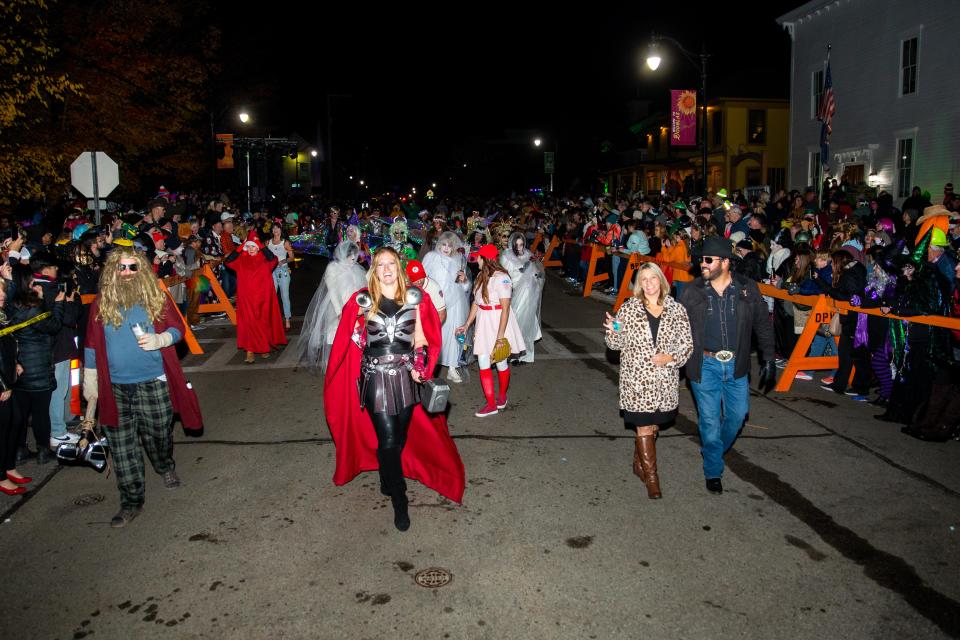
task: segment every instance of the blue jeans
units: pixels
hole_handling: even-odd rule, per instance
[[[57,387],[52,393],[49,408],[52,438],[65,436],[67,432],[66,421],[66,416],[70,414],[70,398],[69,393],[71,388],[70,383],[70,360],[55,363],[55,376]]]
[[[698,426],[700,433],[704,475],[708,479],[721,477],[724,469],[723,455],[733,444],[743,424],[749,408],[749,393],[748,376],[734,378],[735,358],[724,364],[715,358],[704,355],[700,381],[691,383],[699,414]]]
[[[276,268],[273,273],[273,277],[275,288],[279,290],[281,300],[285,319],[291,319],[291,314],[290,297],[289,293],[290,285],[290,272],[287,265],[281,265]]]
[[[612,287],[619,292],[622,276],[625,270],[625,264],[624,267],[624,271],[620,270],[620,263],[625,263],[628,261],[615,254],[611,256],[611,273]]]
[[[236,293],[237,279],[235,273],[227,267],[226,267],[221,270],[221,284],[225,294],[229,298],[233,297]]]

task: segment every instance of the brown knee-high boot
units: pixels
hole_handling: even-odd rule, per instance
[[[641,440],[642,436],[636,436],[635,445],[635,449],[633,459],[633,472],[646,484],[646,480],[641,461]]]
[[[655,444],[656,432],[651,435],[642,435],[637,438],[640,451],[640,459],[642,468],[644,475],[644,482],[650,499],[658,499],[662,498],[657,470],[656,448]]]

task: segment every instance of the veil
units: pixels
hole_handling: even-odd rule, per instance
[[[298,352],[298,366],[306,366],[313,372],[325,370],[328,356],[339,322],[342,309],[352,294],[366,285],[366,271],[356,262],[361,249],[351,241],[342,241],[335,250],[333,259],[328,263],[322,279],[308,307],[297,346]]]

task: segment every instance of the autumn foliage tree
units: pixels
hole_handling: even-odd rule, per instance
[[[54,127],[54,107],[69,98],[81,98],[83,86],[56,67],[57,50],[51,43],[48,24],[49,5],[43,0],[4,0],[0,5],[0,202],[9,203],[41,197],[44,191],[62,181],[65,156],[62,151],[52,146],[50,133]]]
[[[64,72],[84,86],[84,95],[67,100],[61,125],[63,145],[71,159],[84,150],[104,150],[121,166],[121,190],[134,195],[155,188],[161,180],[175,190],[196,185],[210,172],[208,90],[219,44],[219,33],[212,24],[209,4],[192,0],[101,0],[63,3],[59,8],[58,33]]]
[[[120,166],[120,193],[143,195],[163,181],[176,190],[199,184],[209,170],[209,119],[207,90],[220,40],[206,2],[193,0],[90,0],[57,3],[53,0],[0,0],[0,199],[9,202],[62,193],[69,183],[69,164],[82,150],[106,151]]]

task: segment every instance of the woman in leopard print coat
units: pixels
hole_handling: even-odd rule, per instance
[[[668,295],[669,283],[656,263],[644,263],[638,270],[634,296],[626,300],[615,318],[607,314],[605,342],[610,349],[621,351],[620,372],[620,407],[623,411],[626,428],[637,433],[633,470],[644,481],[651,499],[661,498],[657,471],[655,442],[660,426],[673,421],[677,414],[679,401],[679,371],[692,353],[693,346],[689,321],[685,308]]]

